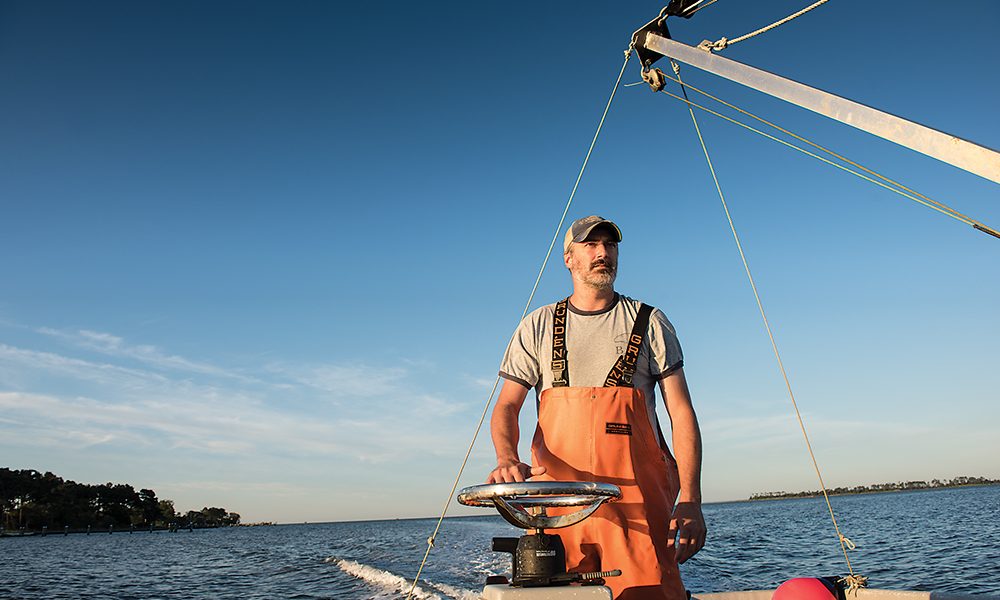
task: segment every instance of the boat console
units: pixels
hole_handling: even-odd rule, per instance
[[[458,500],[462,505],[494,508],[512,525],[530,531],[519,538],[495,537],[492,541],[492,550],[511,553],[512,557],[512,581],[503,576],[488,576],[483,595],[484,600],[534,600],[568,598],[588,600],[612,600],[611,590],[603,585],[604,578],[621,575],[620,570],[585,573],[567,573],[565,551],[559,534],[546,533],[545,529],[556,529],[576,524],[590,516],[604,503],[621,499],[621,491],[617,486],[605,483],[566,481],[522,482],[471,486],[459,491]],[[581,507],[575,511],[558,515],[548,515],[548,508]]]

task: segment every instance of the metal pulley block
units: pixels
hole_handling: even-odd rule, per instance
[[[666,78],[663,72],[659,68],[653,69],[646,69],[642,71],[642,78],[649,85],[653,92],[659,92],[663,90],[666,82]]]

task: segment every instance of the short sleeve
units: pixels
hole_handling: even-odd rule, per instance
[[[683,356],[680,344],[673,326],[666,317],[663,312],[658,309],[654,309],[650,317],[650,325],[648,330],[650,353],[650,373],[654,380],[664,379],[683,365]]]
[[[499,375],[505,379],[514,381],[530,389],[536,386],[540,381],[541,377],[539,356],[541,343],[540,331],[543,320],[542,308],[522,319],[506,351],[501,364]]]

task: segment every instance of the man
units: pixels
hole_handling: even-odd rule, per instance
[[[584,480],[614,483],[623,489],[622,500],[604,506],[584,522],[558,531],[566,547],[568,570],[576,572],[622,569],[623,575],[606,580],[618,600],[683,600],[687,597],[676,566],[697,553],[704,544],[706,530],[701,510],[701,437],[683,371],[681,350],[673,329],[662,312],[614,292],[621,232],[617,225],[596,215],[574,221],[564,240],[564,262],[572,277],[573,293],[567,300],[535,310],[522,321],[503,359],[500,374],[505,379],[492,416],[491,429],[498,465],[488,476],[488,483],[524,481],[531,476],[545,480]],[[518,415],[530,388],[537,389],[538,423],[532,443],[532,466],[521,461],[518,454]],[[671,455],[656,420],[654,394],[657,381],[669,415],[676,461]]]

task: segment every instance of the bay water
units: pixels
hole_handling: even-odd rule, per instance
[[[436,518],[232,528],[176,532],[52,535],[0,539],[0,598],[22,599],[63,598],[228,598],[246,600],[270,598],[332,598],[355,600],[404,598],[422,559]],[[856,573],[870,577],[870,587],[1000,595],[1000,485],[927,491],[852,495],[832,498],[841,531],[858,546],[848,554]],[[822,498],[708,504],[703,508],[710,533],[706,547],[681,568],[685,584],[693,592],[772,588],[791,577],[847,574],[846,563]],[[414,598],[473,600],[488,574],[510,574],[510,555],[489,551],[492,536],[520,536],[520,532],[484,508],[483,516],[446,518],[417,588]]]

